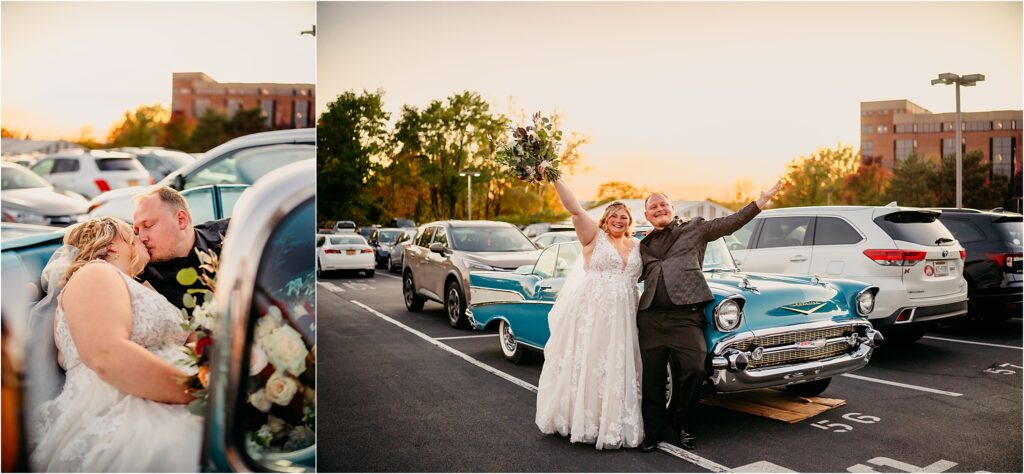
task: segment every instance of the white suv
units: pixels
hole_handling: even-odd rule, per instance
[[[887,336],[906,342],[918,339],[937,321],[966,314],[968,289],[963,274],[965,250],[938,219],[939,211],[902,207],[891,204],[887,206],[829,206],[771,209],[763,212],[727,240],[737,264],[743,271],[806,275],[859,280],[880,287],[870,321]]]
[[[51,183],[59,190],[72,191],[91,199],[101,194],[114,189],[152,184],[153,181],[149,173],[133,155],[127,153],[96,150],[79,150],[64,151],[44,157],[32,165],[31,170]]]

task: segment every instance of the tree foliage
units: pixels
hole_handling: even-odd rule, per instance
[[[646,187],[637,187],[629,183],[618,181],[609,181],[599,185],[595,199],[598,205],[616,200],[629,199],[644,199],[651,191]]]
[[[113,126],[107,137],[108,146],[117,147],[134,146],[138,147],[158,145],[162,134],[162,130],[169,117],[167,109],[159,104],[138,106],[134,111],[125,111],[122,120]]]
[[[845,179],[856,171],[859,163],[859,158],[852,146],[839,144],[836,148],[820,148],[811,155],[798,158],[787,165],[786,184],[774,200],[774,206],[779,207],[810,206],[832,204],[840,204],[840,195]]]

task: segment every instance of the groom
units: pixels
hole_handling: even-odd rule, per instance
[[[674,217],[674,208],[665,195],[660,193],[651,194],[645,201],[645,216],[655,229],[640,242],[643,270],[640,279],[644,284],[644,291],[640,298],[637,319],[642,363],[642,414],[645,430],[645,438],[641,446],[643,452],[653,452],[662,440],[667,439],[670,426],[680,436],[680,446],[689,450],[696,449],[695,438],[687,431],[692,429],[690,420],[706,376],[705,365],[707,349],[703,331],[705,324],[704,307],[713,297],[701,270],[707,243],[736,231],[756,216],[780,189],[781,180],[756,200],[732,215],[707,221],[700,217],[683,222]],[[673,401],[671,410],[666,409],[666,367],[671,359],[673,367]]]
[[[140,238],[150,254],[150,261],[139,278],[146,282],[178,308],[184,308],[183,297],[189,289],[209,289],[199,279],[187,287],[177,281],[178,271],[187,268],[194,268],[198,271],[200,264],[196,249],[219,254],[230,219],[215,220],[193,226],[187,202],[179,192],[165,185],[153,188],[136,198],[136,208],[133,215],[135,233]]]

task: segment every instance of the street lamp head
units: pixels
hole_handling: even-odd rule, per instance
[[[480,172],[475,171],[471,170],[465,170],[467,171],[460,172],[459,175],[461,177],[469,176],[478,177],[480,176]]]
[[[985,76],[982,74],[973,74],[969,75],[966,75],[961,78],[962,85],[967,86],[973,86],[978,82],[985,81]]]

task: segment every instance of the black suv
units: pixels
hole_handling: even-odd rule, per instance
[[[1022,296],[1022,228],[1022,214],[1007,212],[1001,210],[983,211],[972,209],[943,208],[939,219],[966,250],[964,276],[968,284],[970,315],[992,321],[1002,321],[1021,314]]]

